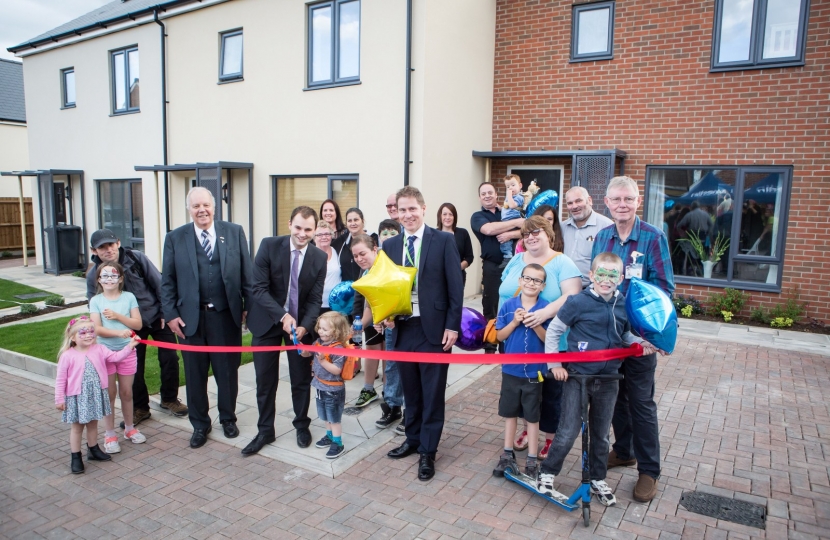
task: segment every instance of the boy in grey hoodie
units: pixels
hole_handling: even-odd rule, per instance
[[[656,347],[631,333],[625,309],[624,295],[617,290],[623,271],[623,261],[616,255],[606,251],[593,259],[590,275],[592,285],[579,294],[569,297],[549,326],[546,335],[546,353],[558,353],[559,337],[570,328],[567,339],[568,353],[619,348],[640,342],[646,355],[656,351]],[[622,360],[613,360],[604,362],[569,363],[565,366],[558,362],[548,364],[556,380],[565,381],[561,401],[561,421],[548,456],[541,465],[536,489],[541,493],[559,497],[553,486],[555,475],[560,473],[564,461],[580,431],[582,425],[580,387],[578,382],[568,379],[568,372],[585,375],[614,374],[618,372]],[[590,468],[591,490],[605,506],[613,506],[616,502],[613,492],[605,482],[610,428],[618,390],[618,380],[593,380],[588,384],[590,439]]]

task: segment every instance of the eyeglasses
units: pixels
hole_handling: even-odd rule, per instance
[[[522,238],[525,239],[529,238],[531,235],[537,238],[542,231],[542,229],[536,229],[530,231],[526,233],[522,233]]]
[[[378,234],[382,237],[392,236],[396,236],[400,233],[394,230],[388,229],[383,231],[382,231]]]
[[[314,235],[316,236],[314,237],[321,238],[329,238],[333,235],[330,233],[318,233]]]
[[[119,274],[112,274],[102,273],[99,278],[99,281],[103,283],[108,282],[117,282],[119,278]]]
[[[89,336],[95,336],[96,333],[94,328],[83,328],[79,330],[78,330],[77,334],[82,337]]]
[[[594,279],[598,283],[602,283],[607,281],[615,284],[619,283],[620,279],[620,272],[617,270],[610,270],[599,268],[593,273]]]
[[[387,210],[392,208],[396,208],[397,206],[394,204],[387,204],[386,207]]]
[[[521,278],[524,282],[529,284],[532,283],[540,286],[544,284],[545,283],[545,279],[534,278],[530,276],[522,275]]]
[[[618,197],[608,198],[608,201],[612,204],[616,206],[620,204],[623,200],[627,205],[631,205],[636,203],[638,197],[627,196],[629,197]]]

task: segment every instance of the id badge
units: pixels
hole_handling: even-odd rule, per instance
[[[625,278],[631,280],[629,279],[635,278],[642,279],[642,268],[643,270],[642,264],[633,264],[626,266],[625,273]]]

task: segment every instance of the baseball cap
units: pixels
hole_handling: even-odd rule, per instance
[[[91,246],[95,249],[97,249],[103,245],[109,243],[115,243],[119,241],[118,239],[112,231],[108,229],[101,229],[94,232],[91,237]]]

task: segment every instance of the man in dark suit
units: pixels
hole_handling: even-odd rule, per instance
[[[206,188],[196,187],[188,193],[186,203],[193,221],[168,233],[165,239],[161,290],[163,315],[169,327],[185,344],[204,346],[241,346],[241,329],[251,297],[252,272],[247,240],[242,227],[233,223],[214,221],[215,199]],[[190,444],[193,449],[203,446],[211,429],[207,391],[208,371],[212,368],[217,387],[219,417],[226,438],[238,437],[235,411],[238,389],[238,371],[241,361],[241,353],[183,352],[189,417],[194,429]]]
[[[289,220],[290,236],[264,238],[255,258],[254,269],[253,299],[248,320],[248,326],[253,335],[252,346],[276,346],[293,343],[291,331],[295,329],[298,340],[309,343],[320,310],[327,265],[327,256],[321,249],[309,244],[316,229],[317,214],[311,207],[301,206],[294,209]],[[260,451],[264,445],[275,441],[275,400],[279,376],[279,351],[254,353],[259,416],[257,436],[242,450],[243,456],[250,456]],[[312,374],[310,359],[301,357],[296,351],[288,351],[288,359],[297,443],[299,447],[306,448],[311,444],[310,420],[308,413],[310,403]]]
[[[404,228],[404,234],[387,238],[382,248],[397,265],[417,267],[417,273],[412,293],[413,313],[411,317],[400,317],[396,319],[397,337],[394,347],[397,351],[450,353],[459,333],[463,298],[463,285],[459,254],[453,234],[432,229],[424,224],[425,203],[421,191],[408,185],[396,193],[398,216]],[[420,456],[418,478],[424,482],[434,476],[434,461],[445,418],[445,394],[448,364],[401,362],[398,364],[404,391],[406,441],[388,453],[389,458],[399,459],[418,452]]]

